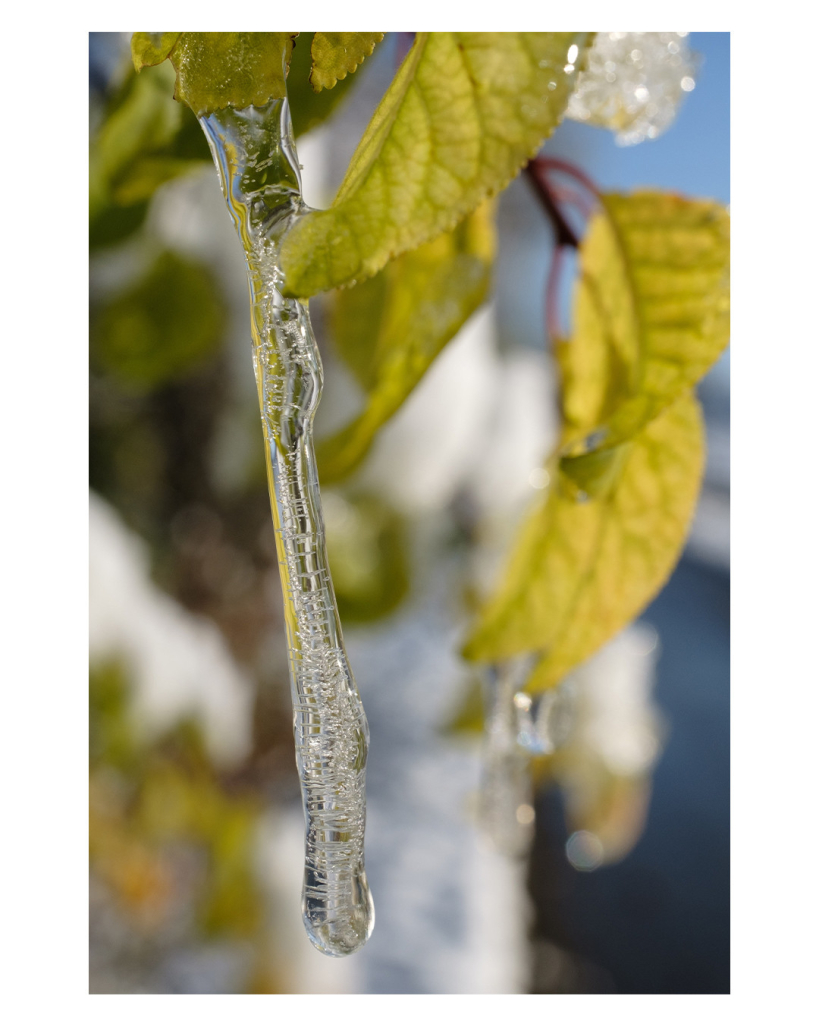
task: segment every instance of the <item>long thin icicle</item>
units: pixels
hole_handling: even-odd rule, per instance
[[[267,466],[285,609],[297,760],[302,789],[306,823],[303,919],[311,942],[326,955],[345,956],[363,946],[372,931],[375,912],[364,869],[365,773],[369,736],[366,718],[346,654],[328,565],[311,427],[323,384],[320,358],[306,306],[281,294],[282,276],[277,257],[282,236],[305,211],[287,101],[277,98],[263,107],[227,108],[200,118],[220,175],[223,193],[246,254],[250,292],[254,363],[267,453]]]

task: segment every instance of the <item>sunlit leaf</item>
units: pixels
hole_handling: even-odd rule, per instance
[[[320,125],[329,117],[345,97],[350,94],[351,88],[358,79],[352,75],[338,81],[333,89],[323,89],[319,92],[314,91],[309,80],[312,68],[311,45],[314,33],[300,33],[295,42],[287,79],[287,91],[294,133],[297,138]]]
[[[133,33],[131,39],[131,50],[133,63],[137,72],[141,71],[143,67],[158,65],[169,57],[181,34],[182,33]]]
[[[365,58],[372,54],[376,44],[383,39],[383,33],[365,33],[361,32],[331,33],[316,32],[311,45],[312,69],[310,76],[311,85],[316,92],[326,89],[332,89],[336,83],[355,71]]]
[[[494,232],[491,203],[486,203],[451,231],[388,264],[379,274],[357,286],[337,293],[332,319],[336,346],[367,393],[366,405],[356,419],[318,446],[318,462],[322,481],[329,482],[350,473],[367,453],[378,430],[400,407],[442,349],[486,298],[494,249]]]
[[[285,80],[296,33],[272,32],[241,33],[237,32],[183,32],[173,41],[170,33],[135,33],[132,39],[132,55],[138,71],[145,65],[159,63],[169,56],[176,73],[175,99],[185,103],[199,116],[227,107],[241,108],[251,105],[263,106],[272,99],[286,96]]]
[[[391,259],[447,231],[488,196],[502,189],[559,123],[577,74],[577,65],[566,64],[570,46],[585,47],[590,33],[420,33],[375,113],[353,157],[331,209],[312,212],[299,221],[284,240],[281,253],[287,295],[305,296],[373,276]]]
[[[576,488],[555,465],[556,480],[539,506],[531,513],[518,540],[500,589],[484,610],[464,650],[465,656],[477,660],[496,660],[527,652],[544,652],[527,684],[535,691],[552,686],[605,643],[638,614],[664,584],[678,558],[686,536],[699,491],[703,465],[703,429],[699,408],[693,396],[686,395],[643,429],[625,449],[617,476],[605,493],[579,501]]]
[[[605,195],[604,208],[592,221],[581,249],[582,271],[576,294],[573,340],[557,347],[564,379],[567,453],[579,454],[588,449],[611,448],[629,438],[700,379],[727,346],[729,330],[729,219],[726,209],[716,202],[686,199],[672,194],[642,192],[631,195]]]
[[[240,109],[250,105],[263,106],[272,99],[286,97],[285,79],[296,33],[276,32],[254,33],[182,33],[170,57],[177,73],[176,98],[188,104],[197,117],[228,106]]]

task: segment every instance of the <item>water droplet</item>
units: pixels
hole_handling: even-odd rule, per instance
[[[550,479],[550,474],[546,469],[538,467],[530,471],[528,478],[530,486],[534,489],[540,490],[544,489],[549,485]]]
[[[681,80],[680,84],[682,89],[687,92],[691,92],[695,87],[695,83],[694,79],[690,76],[684,76]]]

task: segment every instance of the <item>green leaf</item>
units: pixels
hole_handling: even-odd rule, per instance
[[[213,353],[223,338],[226,321],[226,312],[219,288],[207,268],[168,251],[161,254],[143,278],[130,289],[103,307],[93,319],[91,356],[97,367],[114,375],[137,389],[148,391],[188,372]]]
[[[564,454],[578,455],[590,449],[610,449],[630,438],[686,391],[711,367],[727,344],[729,333],[729,218],[725,208],[713,201],[690,200],[671,194],[640,192],[630,195],[603,195],[604,209],[593,218],[581,249],[581,276],[577,286],[574,339],[557,347],[566,389]]]
[[[350,89],[357,79],[350,75],[339,81],[334,88],[315,92],[309,82],[312,66],[311,46],[313,34],[301,33],[295,42],[287,82],[288,98],[295,138],[298,138],[324,122],[333,112],[343,99],[350,94]]]
[[[187,104],[198,117],[226,107],[242,108],[251,105],[262,106],[273,99],[286,97],[285,80],[296,33],[273,32],[255,33],[221,32],[184,32],[171,41],[172,33],[136,33],[132,38],[132,54],[137,71],[146,64],[159,63],[169,56],[176,72],[176,85],[174,98]]]
[[[636,616],[661,588],[679,557],[698,496],[703,466],[703,428],[698,402],[687,394],[638,433],[624,450],[619,472],[605,492],[584,501],[578,500],[576,486],[554,465],[556,479],[546,496],[525,523],[498,593],[483,611],[463,653],[474,660],[498,660],[526,652],[544,652],[527,684],[534,691],[555,685],[573,668],[584,661]]]
[[[379,274],[355,287],[338,292],[332,313],[333,333],[338,350],[368,395],[363,411],[340,432],[319,443],[317,455],[321,480],[326,483],[349,474],[366,455],[379,428],[397,411],[445,345],[484,300],[488,287],[495,242],[491,203],[484,204],[455,229],[388,264]]]
[[[133,64],[137,72],[141,71],[143,67],[158,65],[167,59],[170,55],[181,34],[182,33],[133,33],[131,40],[131,48]]]
[[[327,549],[340,616],[345,623],[374,621],[394,611],[407,594],[410,580],[410,565],[406,526],[400,513],[372,493],[343,496],[335,492],[325,492],[323,501]]]
[[[182,110],[172,100],[169,94],[172,75],[170,68],[158,68],[143,75],[134,75],[126,83],[119,101],[104,122],[92,144],[90,154],[90,215],[92,220],[103,207],[111,201],[118,184],[132,169],[135,161],[144,153],[160,150],[169,144],[179,130],[182,119]]]
[[[328,33],[316,32],[311,45],[312,67],[309,81],[316,92],[334,87],[337,81],[342,80],[349,74],[354,72],[364,59],[372,54],[376,44],[383,39],[383,33],[350,32],[346,33]]]
[[[89,205],[91,245],[109,244],[124,237],[139,226],[147,208],[147,201],[162,183],[212,161],[206,142],[192,113],[172,99],[173,71],[169,64],[150,69],[140,74],[131,72],[109,108],[104,121],[91,145],[89,161]]]
[[[331,209],[307,214],[290,230],[281,247],[286,295],[305,297],[370,277],[392,259],[448,230],[484,200],[504,187],[559,123],[576,79],[577,65],[565,64],[571,45],[586,47],[590,33],[433,33],[420,33],[374,115],[354,155]]]

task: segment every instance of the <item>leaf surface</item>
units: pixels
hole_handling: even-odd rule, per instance
[[[582,273],[576,290],[574,339],[557,347],[566,392],[564,454],[578,455],[588,450],[611,449],[633,436],[705,374],[727,345],[729,333],[729,219],[726,209],[716,202],[686,199],[672,194],[641,192],[630,195],[603,195],[604,209],[592,220],[581,250]]]
[[[432,33],[420,33],[377,109],[357,149],[331,209],[309,213],[289,233],[280,250],[287,294],[304,297],[373,276],[390,260],[448,230],[487,197],[502,189],[559,123],[577,75],[577,64],[566,64],[571,45],[584,49],[590,33]]]
[[[332,89],[336,83],[355,71],[365,58],[371,55],[377,43],[383,39],[384,33],[365,33],[361,32],[331,33],[315,32],[311,46],[312,64],[310,83],[316,92],[326,89]]]
[[[130,73],[107,111],[105,119],[92,141],[89,156],[89,204],[91,245],[107,244],[123,238],[141,222],[149,199],[160,184],[212,161],[205,139],[192,113],[172,99],[173,69],[167,65],[150,68],[141,74]]]
[[[578,502],[576,488],[555,465],[557,480],[524,525],[499,592],[485,608],[465,648],[464,656],[478,660],[498,660],[526,652],[544,652],[529,679],[528,687],[536,691],[555,685],[575,666],[585,660],[636,616],[666,581],[684,542],[700,488],[703,465],[703,428],[698,404],[692,395],[685,395],[647,426],[625,447],[618,473],[606,493]]]
[[[491,202],[483,205],[451,232],[446,233],[388,264],[380,273],[352,289],[341,290],[336,297],[333,312],[334,337],[340,354],[367,393],[365,408],[349,425],[318,444],[317,458],[322,481],[327,483],[347,475],[360,463],[369,450],[377,431],[400,407],[448,341],[452,339],[486,297],[495,242]]]
[[[643,192],[628,196],[603,196],[604,209],[594,217],[581,248],[573,340],[556,346],[563,380],[564,435],[549,463],[553,484],[524,523],[499,589],[484,608],[463,653],[477,660],[497,660],[528,652],[541,654],[527,685],[537,691],[554,685],[622,629],[661,588],[679,557],[699,493],[703,464],[703,426],[692,385],[707,371],[728,341],[728,214],[716,203]]]
[[[169,56],[176,72],[175,100],[186,103],[198,117],[226,107],[242,108],[250,105],[263,106],[271,100],[286,96],[285,80],[296,33],[273,32],[253,33],[227,32],[185,32],[181,33],[135,33],[132,37],[132,55],[137,71],[147,64],[157,64]]]
[[[110,373],[136,390],[147,392],[185,375],[214,354],[223,339],[226,321],[225,305],[219,287],[208,267],[165,250],[161,253],[145,275],[126,291],[118,295],[95,312],[91,341],[91,356],[95,369]]]
[[[295,138],[300,137],[323,123],[350,92],[357,79],[351,74],[338,82],[334,88],[315,92],[309,82],[312,66],[311,46],[314,33],[300,33],[295,43],[287,79],[287,92]]]
[[[143,67],[157,65],[165,61],[170,55],[179,38],[182,33],[132,33],[131,48],[133,64],[137,72],[141,71]]]

